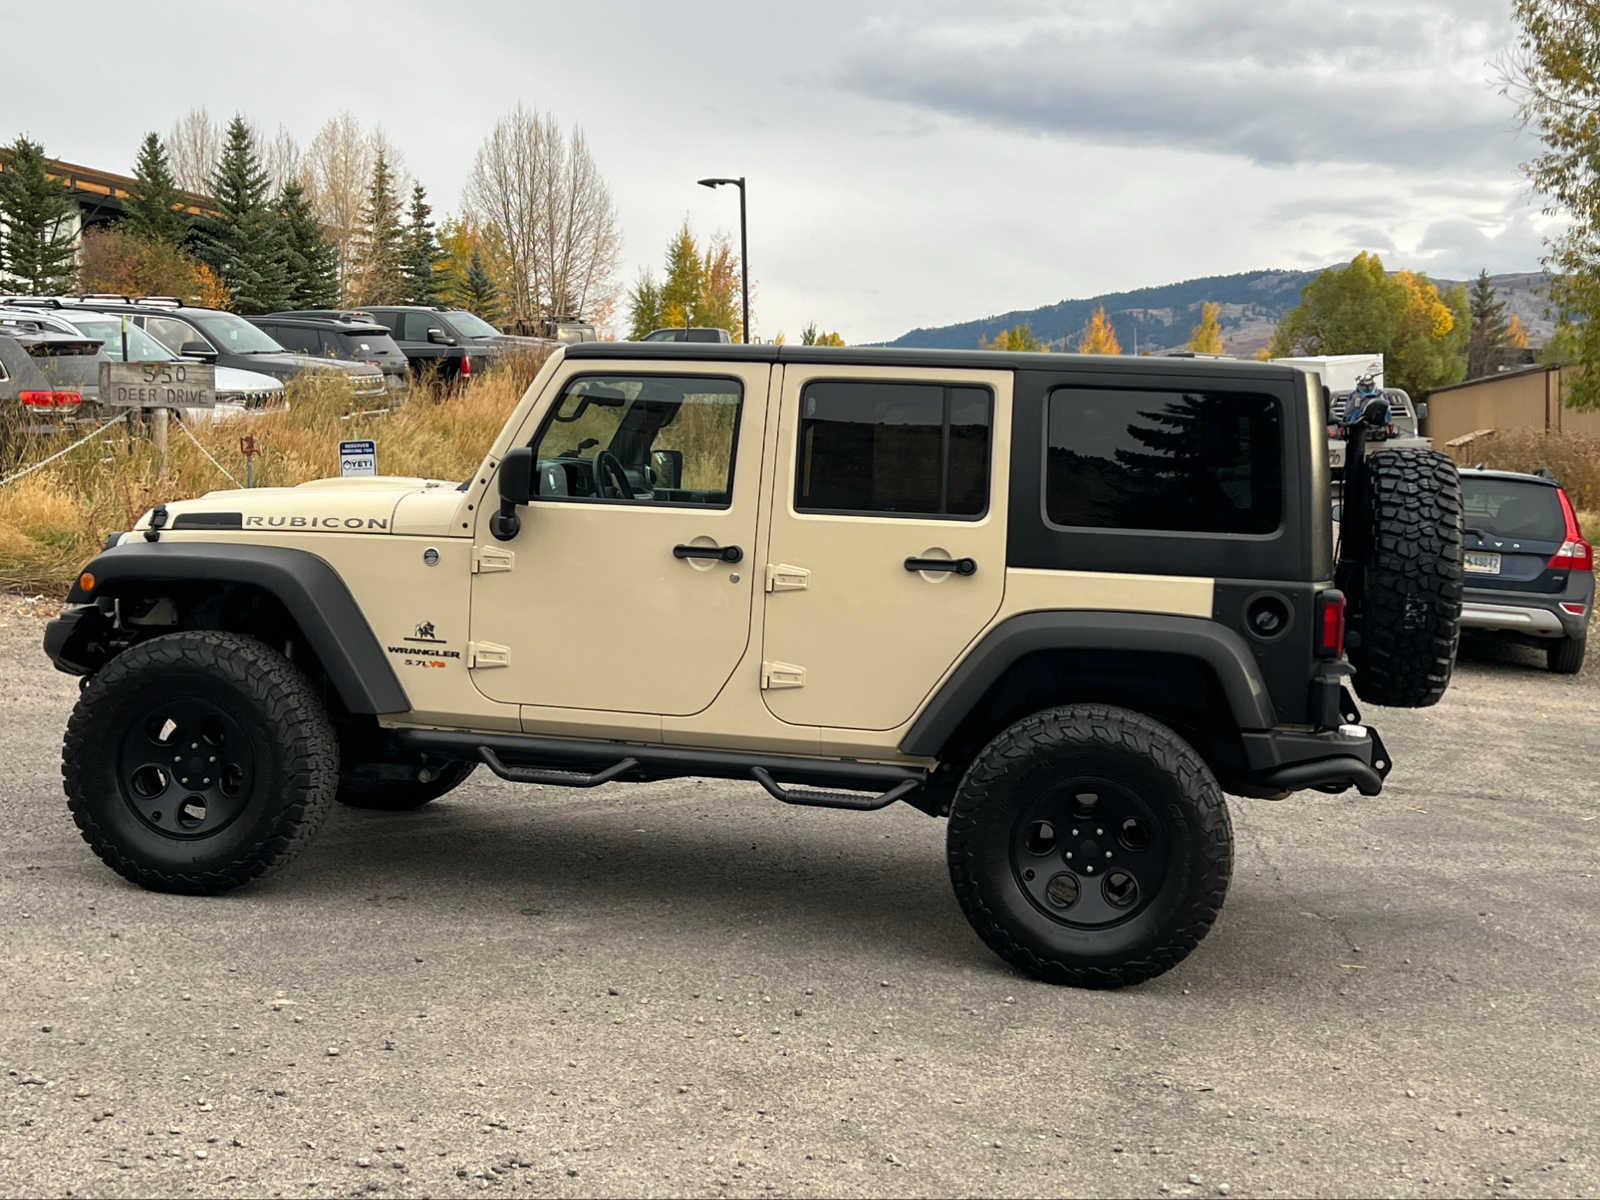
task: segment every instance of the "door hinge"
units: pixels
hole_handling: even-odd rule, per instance
[[[476,574],[481,573],[485,574],[511,571],[514,566],[515,555],[513,551],[491,546],[479,546],[474,548],[472,571]]]
[[[769,563],[766,568],[765,590],[769,593],[807,589],[809,585],[810,569],[781,563]]]
[[[803,687],[805,683],[806,669],[802,666],[788,663],[763,661],[761,673],[761,687],[765,690],[772,690]]]
[[[467,645],[468,668],[483,669],[509,666],[510,647],[504,645],[490,642],[469,641]]]

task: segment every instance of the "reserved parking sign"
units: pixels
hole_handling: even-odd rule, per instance
[[[340,477],[371,477],[377,475],[375,440],[354,440],[339,442]]]

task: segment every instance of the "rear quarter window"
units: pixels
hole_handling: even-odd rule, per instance
[[[1224,534],[1271,534],[1279,529],[1283,514],[1283,420],[1277,398],[1247,391],[1124,389],[1063,386],[1048,393],[1044,504],[1047,522],[1054,527]]]

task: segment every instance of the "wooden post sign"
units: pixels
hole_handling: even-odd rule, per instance
[[[128,362],[102,361],[100,365],[100,401],[103,405],[151,409],[214,408],[216,403],[214,364],[177,361]]]

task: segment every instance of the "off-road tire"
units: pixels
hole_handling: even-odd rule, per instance
[[[158,637],[134,646],[111,660],[84,686],[68,724],[63,746],[63,777],[69,808],[85,840],[103,861],[130,881],[154,890],[190,894],[225,893],[284,865],[302,849],[330,812],[339,778],[338,743],[324,704],[302,672],[275,650],[248,635],[211,631],[189,631]],[[127,759],[122,749],[167,706],[198,705],[207,706],[232,723],[252,767],[237,788],[236,813],[213,831],[187,837],[157,828],[127,797]]]
[[[1090,988],[1112,988],[1144,982],[1175,966],[1200,943],[1217,917],[1231,876],[1233,836],[1226,801],[1211,770],[1190,745],[1165,725],[1128,710],[1091,703],[1044,710],[1001,731],[973,760],[957,788],[947,829],[948,863],[957,900],[977,933],[995,953],[1022,971],[1047,982]],[[1060,789],[1102,785],[1108,789],[1127,789],[1145,798],[1158,833],[1149,846],[1162,850],[1165,861],[1160,883],[1126,918],[1077,929],[1030,894],[1015,858],[1021,827]],[[1060,828],[1060,843],[1039,859],[1040,869],[1062,874],[1070,865],[1081,886],[1109,887],[1113,880],[1103,865],[1098,877],[1083,875],[1089,861],[1103,862],[1100,848],[1068,835],[1096,833],[1072,815]],[[1084,798],[1075,794],[1061,798],[1070,805]],[[1075,846],[1078,866],[1065,859]]]
[[[1564,637],[1546,646],[1547,664],[1549,671],[1557,674],[1572,675],[1580,672],[1584,663],[1586,650],[1586,637]]]
[[[340,803],[352,807],[376,810],[401,811],[415,810],[455,789],[473,773],[477,764],[465,762],[446,766],[431,780],[386,778],[375,764],[355,764],[346,766],[341,774],[337,797]]]
[[[1356,670],[1353,681],[1357,696],[1370,703],[1393,707],[1424,707],[1436,704],[1448,688],[1458,648],[1463,581],[1463,509],[1460,479],[1450,457],[1429,449],[1377,450],[1365,460],[1365,495],[1355,500],[1369,552],[1349,616],[1348,657]]]

